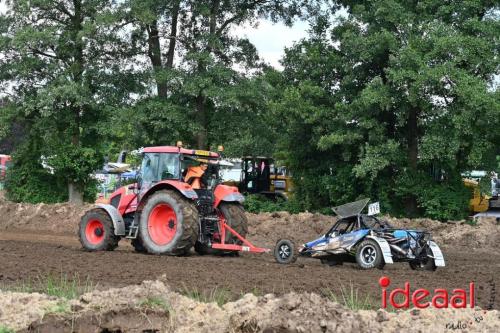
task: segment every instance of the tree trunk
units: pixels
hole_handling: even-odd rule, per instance
[[[83,193],[80,189],[78,185],[78,184],[75,183],[70,181],[69,183],[68,181],[68,189],[69,199],[68,201],[73,204],[80,205],[84,204],[83,203]]]
[[[418,141],[419,137],[418,124],[418,115],[419,111],[416,107],[412,107],[408,115],[407,138],[408,145],[407,150],[408,165],[411,176],[417,174],[418,160]],[[417,199],[415,195],[410,195],[405,201],[405,205],[406,211],[409,216],[415,216],[418,210]]]
[[[156,19],[154,22],[147,26],[148,38],[148,56],[152,64],[154,72],[157,75],[156,80],[157,88],[159,97],[166,98],[168,92],[167,85],[160,76],[163,69],[161,54],[161,47],[159,37],[159,33]]]
[[[201,91],[197,97],[196,104],[196,119],[201,128],[199,132],[196,135],[196,141],[198,149],[209,149],[207,139],[208,125],[207,121],[207,117],[205,103],[206,103],[205,98]]]
[[[84,66],[83,41],[80,33],[83,29],[82,22],[83,24],[82,1],[80,0],[73,0],[74,10],[74,14],[72,17],[71,35],[74,45],[74,64],[72,67],[73,81],[81,85],[83,84],[83,70]],[[71,124],[72,134],[71,139],[71,143],[75,148],[80,146],[80,119],[82,112],[82,108],[78,106],[72,106],[71,110],[73,114],[73,124]],[[83,192],[80,186],[71,179],[68,179],[68,199],[70,203],[79,204],[83,204]]]
[[[164,66],[168,69],[172,69],[173,67],[174,57],[176,44],[178,19],[180,7],[180,0],[178,0],[174,5],[173,9],[172,10],[172,15],[171,30],[169,38],[170,38],[169,46],[167,56],[166,66]]]
[[[197,96],[196,103],[196,118],[197,122],[201,129],[196,135],[196,139],[197,145],[199,149],[209,149],[208,140],[208,118],[206,106],[206,99],[201,90]],[[217,21],[217,17],[219,10],[220,4],[220,0],[213,0],[212,5],[210,10],[209,27],[209,31],[210,37],[207,49],[210,54],[213,50],[214,39],[216,36]],[[206,71],[206,65],[200,61],[198,63],[198,72],[202,73]]]

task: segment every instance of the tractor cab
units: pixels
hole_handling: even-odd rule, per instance
[[[157,254],[183,255],[188,253],[192,247],[200,254],[222,254],[233,251],[265,252],[269,250],[256,247],[244,238],[247,232],[247,220],[243,206],[244,197],[239,193],[237,188],[221,184],[219,174],[220,158],[218,153],[201,150],[186,149],[178,146],[145,147],[142,151],[142,161],[136,184],[121,187],[110,196],[109,204],[101,203],[82,217],[79,230],[80,240],[84,248],[90,251],[111,250],[115,248],[121,238],[132,239],[132,245],[136,251]]]
[[[219,177],[218,173],[219,167],[219,154],[212,152],[201,150],[193,150],[176,147],[150,147],[143,150],[143,157],[139,173],[138,182],[139,193],[141,197],[149,191],[156,184],[165,181],[185,183],[189,184],[191,189],[196,191],[208,189],[209,190],[214,189],[218,183]]]

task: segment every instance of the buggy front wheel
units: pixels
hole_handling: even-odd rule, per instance
[[[295,247],[292,241],[285,239],[280,239],[276,244],[274,251],[274,256],[276,261],[281,264],[287,264],[295,262],[297,258],[295,251]]]
[[[377,268],[382,269],[385,264],[383,257],[382,252],[377,242],[370,239],[366,239],[359,244],[357,248],[356,255],[356,260],[358,264],[362,269],[366,269]]]

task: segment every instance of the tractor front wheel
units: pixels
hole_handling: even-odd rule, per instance
[[[184,255],[187,254],[198,238],[198,213],[191,203],[185,198],[173,191],[166,190],[162,190],[151,195],[147,200],[141,213],[139,225],[139,232],[140,242],[148,253],[155,254]]]
[[[102,209],[97,208],[89,211],[80,219],[78,235],[80,242],[85,250],[90,251],[110,251],[115,249],[118,245],[120,237],[115,235],[113,223],[107,212]]]

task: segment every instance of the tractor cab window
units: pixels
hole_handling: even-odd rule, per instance
[[[204,156],[195,156],[184,156],[181,163],[181,172],[183,179],[195,189],[210,189],[215,186],[219,178],[219,166],[216,160],[212,159],[208,159]]]
[[[157,153],[146,153],[144,156],[141,167],[141,179],[144,184],[149,184],[157,182],[162,180],[169,179],[179,179],[179,158],[177,154]]]

